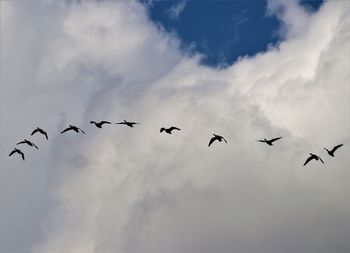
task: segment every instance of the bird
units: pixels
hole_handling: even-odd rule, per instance
[[[111,122],[105,121],[96,122],[94,121],[90,121],[90,124],[95,124],[96,127],[101,128],[102,128],[102,125],[105,124],[111,124]]]
[[[336,145],[335,148],[334,146],[332,150],[328,150],[327,148],[324,148],[330,156],[334,157],[334,152],[339,148],[344,145],[342,144],[338,144],[340,145]]]
[[[24,153],[20,150],[16,148],[14,148],[9,155],[10,156],[14,154],[15,153],[17,153],[21,155],[24,162],[25,158]]]
[[[26,139],[25,139],[22,141],[17,143],[16,145],[22,144],[26,144],[30,146],[35,147],[37,149],[39,148],[32,142]]]
[[[209,143],[208,146],[209,148],[211,144],[216,140],[218,140],[220,142],[223,140],[227,143],[226,139],[224,137],[214,134],[213,133],[214,137],[211,138]]]
[[[81,128],[71,125],[69,125],[69,127],[63,130],[61,133],[62,134],[65,132],[72,130],[76,132],[77,133],[82,132],[84,135],[85,133]]]
[[[169,134],[172,134],[172,131],[175,130],[179,130],[180,132],[180,129],[176,127],[173,126],[168,128],[167,129],[163,127],[160,129],[160,132],[163,132],[164,131]]]
[[[304,166],[312,160],[315,159],[316,161],[320,160],[323,164],[324,163],[322,159],[317,155],[310,153],[310,155],[305,162],[303,166]]]
[[[266,145],[272,146],[273,145],[273,141],[274,142],[282,138],[283,137],[279,137],[275,138],[268,140],[265,138],[262,140],[257,140],[258,142],[262,142],[268,144]]]
[[[139,123],[133,122],[129,122],[125,120],[123,122],[115,123],[116,124],[122,124],[126,125],[130,127],[134,127],[135,124],[141,124]]]
[[[33,135],[38,132],[44,135],[48,141],[48,136],[46,132],[42,129],[38,127],[30,134]]]

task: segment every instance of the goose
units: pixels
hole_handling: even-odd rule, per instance
[[[111,124],[111,122],[105,121],[96,122],[94,121],[90,121],[90,124],[96,124],[94,125],[98,128],[102,128],[102,125],[105,124]]]
[[[173,134],[172,133],[173,130],[177,130],[180,131],[180,129],[176,127],[172,126],[172,127],[165,129],[167,128],[162,127],[160,130],[160,132],[163,132],[164,131],[169,134]]]
[[[82,132],[84,135],[85,133],[81,128],[71,125],[69,125],[69,127],[63,130],[61,133],[62,134],[68,131],[72,131],[71,130],[76,132],[77,133]]]
[[[21,155],[24,162],[25,158],[24,155],[24,153],[20,150],[16,148],[14,148],[9,155],[10,156],[11,156],[15,153],[17,153]]]
[[[334,157],[334,152],[339,148],[342,146],[343,146],[343,144],[339,144],[339,145],[334,146],[332,150],[328,150],[327,148],[324,148],[330,156]]]
[[[213,134],[215,136],[211,138],[209,143],[208,146],[209,148],[210,146],[214,141],[218,140],[220,142],[223,140],[227,143],[226,139],[223,137],[219,135]]]
[[[310,153],[310,155],[305,162],[303,166],[304,166],[312,160],[315,159],[316,161],[320,160],[323,164],[324,163],[322,159],[317,155]]]
[[[268,140],[265,138],[262,140],[257,140],[258,142],[262,142],[268,144],[266,145],[272,146],[273,145],[273,141],[274,142],[282,138],[283,137],[279,137],[275,138]]]
[[[38,132],[44,135],[48,141],[48,136],[46,132],[42,129],[38,127],[30,134],[33,135]]]
[[[25,139],[22,141],[17,143],[16,145],[22,144],[26,144],[30,146],[35,147],[37,149],[39,148],[32,142],[26,139]]]
[[[123,122],[115,123],[116,124],[122,124],[126,125],[130,127],[134,127],[135,124],[141,124],[139,123],[133,122],[129,122],[125,120]]]

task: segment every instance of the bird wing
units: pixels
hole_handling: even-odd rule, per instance
[[[119,123],[114,123],[117,124],[127,124],[124,122],[117,122]]]
[[[100,121],[101,125],[106,124],[111,124],[111,122],[105,121],[101,121],[101,123]]]
[[[170,131],[175,130],[181,130],[177,127],[170,127],[169,131],[170,129]]]
[[[38,149],[37,145],[35,145],[32,141],[31,144],[37,149]]]
[[[86,133],[80,128],[77,129],[79,130],[84,134]]]
[[[276,137],[278,138],[274,138],[269,141],[274,142],[282,138],[283,137]]]
[[[28,143],[24,140],[20,142],[15,145],[24,144]]]
[[[304,166],[308,163],[313,159],[315,159],[311,156],[309,157],[308,157],[303,166]]]
[[[225,142],[226,144],[227,142],[227,140],[223,137],[222,137]]]
[[[340,145],[336,145],[335,148],[334,146],[331,152],[333,153],[334,152],[339,148],[344,145],[342,144],[338,144]]]
[[[209,145],[208,143],[208,147],[218,138],[216,137],[212,137],[210,140]]]
[[[44,134],[47,140],[48,140],[48,136],[46,132],[44,130],[43,132],[43,136]]]
[[[266,143],[266,141],[264,140],[255,140],[258,142]]]
[[[19,152],[16,150],[12,150],[9,155],[9,156],[14,155],[12,154]]]
[[[73,129],[70,127],[69,127],[65,129],[61,132],[61,134],[71,130]]]
[[[40,130],[38,129],[34,129],[36,130],[32,130],[34,131],[30,134],[33,135],[37,132]]]
[[[324,162],[321,158],[321,157],[318,156],[318,157],[323,164],[324,164]]]
[[[23,161],[25,161],[25,157],[23,152],[19,152],[19,154],[21,154]]]

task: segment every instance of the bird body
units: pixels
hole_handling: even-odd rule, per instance
[[[20,154],[22,156],[23,162],[25,159],[24,153],[20,150],[16,148],[15,148],[10,152],[9,156],[11,156],[16,153]]]
[[[323,163],[324,163],[322,159],[317,155],[310,153],[310,155],[305,162],[303,166],[304,166],[312,160],[313,160],[313,159],[317,161],[319,160]]]
[[[81,128],[71,125],[69,125],[69,127],[65,129],[61,132],[61,134],[66,132],[69,131],[73,131],[77,133],[82,132],[84,135],[85,133]]]
[[[135,124],[141,124],[139,123],[133,122],[129,122],[125,120],[123,122],[115,123],[116,124],[121,124],[126,125],[130,127],[134,127]]]
[[[44,135],[48,141],[48,136],[46,132],[42,129],[38,127],[30,134],[33,135],[38,132]]]
[[[226,143],[227,143],[226,139],[223,137],[219,135],[213,134],[215,136],[211,138],[209,142],[208,147],[210,147],[210,146],[213,142],[217,140],[218,141],[220,142],[224,140],[225,142]]]
[[[26,139],[24,139],[24,140],[16,144],[17,145],[22,144],[26,144],[30,146],[35,147],[37,149],[39,148],[32,142]]]
[[[339,148],[344,145],[342,144],[338,144],[340,145],[336,145],[335,148],[334,146],[332,150],[328,150],[327,148],[324,148],[330,156],[334,157],[334,152]]]
[[[268,140],[265,138],[262,140],[257,140],[258,142],[262,142],[268,144],[266,145],[272,146],[273,145],[273,141],[274,142],[282,138],[283,137],[279,137],[275,138]]]
[[[95,124],[96,127],[101,128],[102,128],[102,125],[105,124],[111,124],[111,122],[105,121],[96,122],[94,121],[90,121],[90,124]]]
[[[169,134],[173,134],[172,133],[173,130],[177,130],[180,131],[180,129],[176,127],[172,126],[173,127],[167,128],[162,127],[160,130],[160,132],[163,132],[164,131]]]

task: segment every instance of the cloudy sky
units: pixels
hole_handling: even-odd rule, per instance
[[[154,1],[1,1],[0,176],[0,252],[7,253],[295,253],[350,253],[350,247],[350,59],[350,3],[342,0],[311,3],[287,1],[252,2],[242,7],[229,1],[205,6],[206,2],[176,1],[161,3]],[[142,122],[133,129],[117,125],[98,129],[89,124],[89,120],[118,122],[124,119]],[[25,163],[17,156],[7,157],[15,145],[25,137],[39,145],[39,150],[21,145],[26,157]],[[69,124],[80,126],[87,134],[58,134]],[[229,142],[206,146],[213,133],[223,135]],[[255,141],[261,138],[271,138],[283,136],[272,148]],[[326,164],[314,161],[302,166],[310,151],[320,155]],[[179,126],[182,130],[172,135],[159,134],[160,127]],[[48,131],[49,141],[39,135],[29,136],[37,125]],[[344,143],[333,158],[322,148]],[[202,22],[209,8],[213,14],[206,22]],[[219,13],[232,8],[232,15]]]

